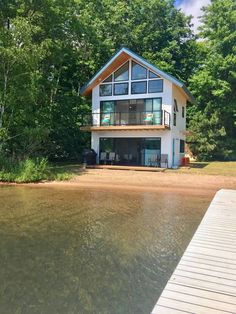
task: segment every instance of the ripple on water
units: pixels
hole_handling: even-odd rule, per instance
[[[82,189],[12,187],[0,188],[1,203],[0,208],[0,308],[2,313],[109,313],[149,313],[152,308],[191,238],[209,203],[210,199],[187,195],[185,196],[172,193],[162,193],[105,191]]]

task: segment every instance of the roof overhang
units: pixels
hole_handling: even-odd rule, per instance
[[[142,64],[165,79],[170,81],[177,86],[181,88],[188,99],[192,103],[196,103],[195,99],[191,93],[184,84],[184,83],[177,79],[171,75],[161,70],[147,61],[145,59],[126,48],[122,48],[102,67],[86,85],[82,87],[80,92],[83,96],[87,96],[91,94],[92,90],[95,86],[99,84],[113,72],[123,64],[131,58]]]

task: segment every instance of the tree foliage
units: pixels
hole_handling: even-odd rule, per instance
[[[79,128],[83,114],[91,110],[90,102],[79,95],[80,88],[111,56],[115,51],[125,46],[146,58],[164,70],[190,84],[199,104],[190,108],[190,127],[195,137],[200,138],[202,133],[198,122],[200,114],[206,123],[212,119],[211,127],[222,128],[222,140],[229,146],[235,136],[235,103],[234,99],[235,87],[235,0],[226,0],[227,4],[221,0],[214,0],[210,6],[204,10],[202,34],[204,42],[197,43],[191,29],[191,19],[175,8],[173,0],[117,0],[95,0],[91,1],[79,0],[1,0],[0,23],[0,152],[19,158],[46,156],[52,159],[59,158],[79,158],[82,148],[89,145],[89,135],[81,132]],[[220,136],[215,139],[215,149],[209,149],[209,156],[222,156],[217,152]],[[204,139],[211,140],[210,132]],[[198,155],[200,150],[194,149]]]
[[[191,88],[197,99],[197,106],[190,108],[190,114],[194,112],[190,121],[189,125],[192,135],[190,136],[191,146],[197,156],[206,158],[225,159],[236,157],[236,91],[236,2],[233,0],[212,0],[211,4],[203,9],[203,14],[201,31],[201,35],[204,41],[199,44],[203,57],[200,63],[199,69],[192,77],[190,81]]]

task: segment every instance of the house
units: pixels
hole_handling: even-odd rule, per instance
[[[92,96],[92,114],[83,117],[82,130],[91,132],[91,146],[97,154],[97,163],[104,164],[112,164],[144,166],[178,167],[184,154],[186,123],[186,102],[194,102],[194,98],[182,82],[151,64],[146,60],[126,48],[121,48],[81,90],[83,96]]]

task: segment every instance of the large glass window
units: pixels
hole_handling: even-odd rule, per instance
[[[100,87],[100,96],[111,96],[112,94],[112,84],[101,84]]]
[[[163,80],[159,75],[133,60],[132,60],[125,63],[113,73],[108,76],[100,85],[100,96],[125,95],[130,94],[128,93],[135,94],[158,93],[163,92],[163,84],[164,84]],[[129,73],[130,64],[131,66],[131,76]],[[131,77],[132,82],[129,83]],[[129,84],[130,85],[130,92],[129,89]]]
[[[114,84],[114,95],[127,95],[128,93],[128,83],[118,83]]]
[[[142,94],[147,93],[147,83],[146,81],[142,81],[140,82],[132,82],[131,85],[131,93],[134,94]]]
[[[129,62],[126,63],[117,70],[114,74],[114,80],[117,81],[127,81],[129,78]]]
[[[114,111],[114,101],[104,101],[102,102],[101,103],[101,111],[105,113],[115,112]]]
[[[157,111],[163,109],[161,108],[162,106],[162,99],[160,98],[156,98],[154,99],[153,100],[153,111]]]
[[[114,125],[114,101],[103,101],[105,102],[101,102],[101,108],[100,123],[102,126],[113,125]]]
[[[148,92],[151,93],[155,93],[164,91],[163,90],[163,80],[161,79],[157,79],[159,80],[149,80],[148,88]]]
[[[162,98],[151,98],[149,99],[145,99],[145,107],[146,111],[161,111],[162,109]]]
[[[131,79],[133,80],[146,79],[147,77],[147,69],[144,67],[133,61],[132,62],[132,70]]]
[[[161,138],[129,138],[100,138],[100,163],[104,164],[108,162],[116,164],[127,165],[151,166],[156,167],[160,166],[161,148]]]

